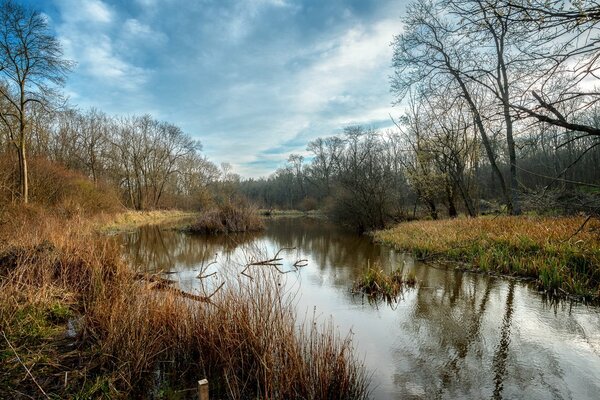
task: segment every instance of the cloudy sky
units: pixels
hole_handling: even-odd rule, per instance
[[[289,153],[304,153],[308,141],[316,137],[335,134],[348,124],[363,124],[375,127],[390,126],[389,113],[397,114],[389,88],[393,35],[399,33],[403,0],[123,0],[23,0],[45,13],[63,44],[66,56],[78,63],[65,88],[73,104],[82,108],[97,107],[111,114],[136,114],[149,113],[159,119],[172,122],[203,143],[204,151],[213,162],[230,162],[242,176],[266,176],[284,163]]]

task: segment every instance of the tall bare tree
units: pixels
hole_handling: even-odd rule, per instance
[[[0,76],[2,80],[0,87],[0,96],[8,103],[8,108],[0,113],[0,118],[18,155],[21,202],[27,203],[29,199],[27,152],[29,125],[29,111],[32,104],[37,103],[43,106],[48,106],[52,98],[57,98],[51,95],[56,86],[63,84],[67,73],[73,63],[64,59],[61,45],[49,29],[46,18],[35,10],[31,10],[10,0],[6,0],[0,4]]]

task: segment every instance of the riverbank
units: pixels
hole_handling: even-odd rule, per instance
[[[184,223],[201,217],[204,213],[190,211],[172,210],[163,210],[141,211],[129,210],[121,213],[111,214],[97,217],[95,222],[96,228],[99,232],[104,233],[112,234],[131,231],[136,229],[144,225],[175,225]]]
[[[99,221],[113,218],[127,227],[185,216],[177,213],[137,213],[88,219],[83,218],[63,219],[43,210],[36,210],[24,215],[15,212],[0,230],[0,398],[129,398],[133,397],[178,398],[195,386],[198,379],[209,378],[212,395],[218,398],[273,397],[329,398],[333,396],[361,399],[367,397],[368,379],[361,362],[354,358],[350,339],[339,336],[332,325],[316,326],[307,321],[311,328],[302,330],[303,323],[296,317],[293,300],[278,285],[279,275],[274,273],[255,274],[252,280],[236,274],[224,274],[225,285],[216,292],[186,295],[163,278],[135,273],[123,259],[119,243],[97,231]]]
[[[586,217],[560,217],[500,216],[431,221],[416,221],[401,223],[393,228],[373,233],[374,240],[391,246],[398,250],[413,253],[419,260],[459,262],[460,266],[471,270],[530,278],[536,281],[540,289],[552,294],[571,296],[581,299],[598,299],[600,295],[600,222],[595,218],[586,222]]]
[[[311,210],[307,211],[295,210],[266,209],[259,209],[258,211],[261,216],[266,217],[274,218],[278,217],[291,218],[301,217],[320,218],[328,218],[325,212],[321,210]]]

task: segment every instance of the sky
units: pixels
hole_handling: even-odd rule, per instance
[[[171,122],[202,143],[203,153],[216,163],[229,162],[235,171],[245,177],[267,176],[283,165],[290,153],[306,154],[306,145],[310,140],[339,133],[344,126],[360,124],[376,128],[392,126],[390,115],[399,115],[390,88],[392,50],[390,43],[401,28],[400,19],[404,8],[402,0],[113,0],[22,0],[45,14],[63,46],[66,58],[77,62],[64,89],[72,104],[82,109],[95,107],[113,115],[149,114],[160,120]]]

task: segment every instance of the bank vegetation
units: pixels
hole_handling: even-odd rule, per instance
[[[301,321],[296,317],[293,296],[283,290],[282,275],[273,270],[257,270],[251,279],[233,272],[225,276],[226,284],[217,292],[188,296],[169,286],[164,279],[137,273],[123,260],[118,243],[103,235],[95,233],[95,224],[83,219],[65,220],[31,207],[28,213],[16,212],[2,223],[0,255],[0,398],[31,396],[38,398],[128,398],[137,396],[163,398],[194,387],[197,379],[208,378],[211,384],[211,395],[217,398],[366,398],[368,394],[368,377],[362,365],[354,356],[350,338],[339,335],[328,321]]]
[[[439,221],[416,221],[404,223],[390,229],[376,232],[374,240],[390,245],[399,250],[413,253],[420,260],[457,262],[465,269],[534,279],[540,289],[553,295],[569,295],[581,299],[600,299],[600,221],[583,217],[500,216],[496,217],[464,218]]]

